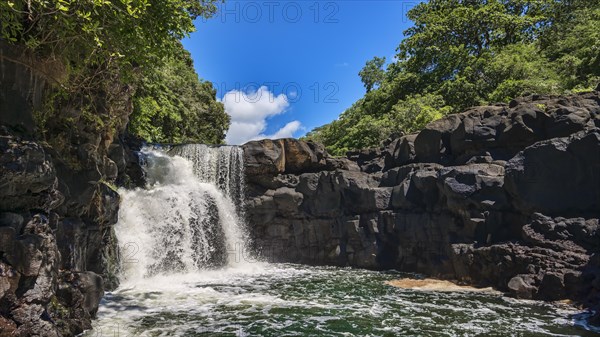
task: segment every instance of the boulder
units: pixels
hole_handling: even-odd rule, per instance
[[[84,272],[78,274],[77,284],[77,288],[82,294],[84,299],[83,308],[93,317],[95,317],[101,300],[104,294],[103,278],[99,275],[92,272]]]
[[[495,145],[495,142],[499,134],[504,128],[504,121],[506,117],[505,107],[501,106],[491,106],[487,107],[480,107],[474,108],[462,114],[462,120],[454,132],[450,136],[450,148],[451,152],[455,157],[478,153]]]
[[[600,147],[600,131],[578,133],[568,138],[556,138],[534,144],[518,154],[506,164],[506,173],[505,186],[513,201],[514,207],[526,213],[539,212],[549,215],[560,215],[567,216],[576,214],[597,213],[600,208]]]
[[[244,155],[245,174],[250,177],[261,175],[274,175],[285,172],[285,154],[282,140],[276,140],[276,141],[265,139],[267,140],[255,141],[249,142],[243,145]]]
[[[444,158],[443,155],[447,154],[451,151],[450,142],[450,137],[459,127],[461,123],[461,116],[457,115],[451,115],[428,124],[416,137],[414,141],[414,147],[417,161],[425,163],[441,163]]]
[[[336,167],[331,168],[331,166],[343,166],[345,165],[337,161],[330,161],[323,145],[312,142],[306,142],[294,139],[288,138],[287,139],[251,141],[243,145],[245,170],[246,176],[253,177],[263,175],[274,175],[287,173],[296,174],[315,172],[322,170],[336,169]]]
[[[317,143],[300,141],[295,139],[282,139],[285,153],[285,173],[294,173],[315,172],[324,168],[326,164],[325,160],[327,156],[323,145]]]
[[[534,294],[536,290],[536,286],[532,285],[535,281],[531,275],[518,275],[512,278],[511,278],[507,285],[509,291],[513,297],[524,299],[532,299]]]
[[[392,156],[393,160],[391,165],[387,165],[386,168],[401,166],[414,162],[416,156],[414,143],[417,136],[417,134],[411,134],[413,135],[402,136],[395,144]]]
[[[536,297],[540,299],[552,301],[563,299],[566,297],[564,279],[564,274],[558,273],[554,273],[550,272],[543,275]]]

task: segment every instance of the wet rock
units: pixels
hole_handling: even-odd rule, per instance
[[[4,213],[0,213],[0,227],[11,227],[14,231],[16,234],[20,234],[22,231],[23,226],[24,222],[24,218],[22,215],[14,213],[8,212],[2,212]]]
[[[564,276],[563,274],[553,273],[546,273],[542,278],[541,283],[538,290],[537,297],[541,299],[552,300],[559,300],[565,298],[566,292],[565,294]]]
[[[58,228],[56,232],[56,237],[59,250],[61,254],[61,268],[63,269],[77,271],[82,271],[86,270],[86,254],[88,239],[86,224],[78,218],[67,218],[62,220],[58,224]]]
[[[133,110],[131,97],[134,92],[130,86],[114,86],[100,90],[111,90],[111,104],[105,104],[106,92],[89,93],[99,99],[90,103],[96,105],[95,112],[103,118],[111,118],[111,127],[98,129],[82,122],[73,122],[65,133],[64,119],[48,119],[41,131],[32,118],[32,108],[43,110],[42,102],[47,88],[45,79],[49,73],[39,76],[34,69],[44,69],[52,72],[52,78],[59,79],[66,74],[53,74],[65,69],[58,67],[54,70],[51,63],[31,67],[39,61],[0,42],[0,52],[5,55],[13,55],[13,59],[28,58],[25,63],[5,62],[6,71],[0,87],[0,209],[0,336],[74,336],[91,326],[91,318],[95,313],[103,287],[116,287],[117,252],[113,226],[117,219],[119,198],[114,185],[144,186],[142,171],[134,152],[142,144],[134,144],[124,136],[115,139],[116,134],[125,135],[124,129],[129,115]],[[81,112],[78,106],[58,106],[62,116],[80,116]]]
[[[0,126],[0,252],[0,312],[2,333],[8,331],[17,336],[52,336],[75,335],[90,327],[105,286],[115,286],[116,260],[116,240],[111,226],[117,221],[119,197],[111,183],[118,175],[118,164],[107,158],[98,146],[86,143],[78,147],[77,160],[81,161],[77,170],[58,159],[59,155],[54,149],[41,146],[38,142],[13,133],[6,128]],[[63,275],[66,270],[83,272],[71,282],[64,282]],[[76,296],[82,300],[71,301]]]
[[[510,279],[507,286],[512,296],[517,298],[528,299],[532,299],[534,294],[536,290],[536,287],[532,285],[534,279],[529,275],[518,275]]]
[[[145,175],[141,165],[142,160],[140,152],[144,144],[142,140],[126,133],[124,135],[116,139],[114,143],[109,146],[108,153],[108,157],[116,164],[118,173],[116,181],[117,185],[133,188],[136,187],[144,187],[146,183]]]

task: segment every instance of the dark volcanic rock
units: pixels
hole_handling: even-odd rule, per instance
[[[22,231],[15,236],[10,246],[3,245],[0,249],[2,256],[0,260],[0,311],[2,318],[0,325],[5,323],[6,328],[14,330],[14,334],[21,336],[55,336],[76,334],[90,328],[90,318],[96,313],[100,298],[103,293],[102,277],[90,272],[78,282],[65,285],[61,282],[64,272],[59,270],[61,255],[47,217],[42,214],[36,214],[29,219]],[[80,304],[71,300],[75,295],[85,299]],[[60,320],[74,326],[64,327],[55,324]],[[69,297],[63,297],[58,289],[63,289],[72,295]],[[70,315],[71,320],[65,319],[65,312]],[[60,305],[61,311],[57,311]]]
[[[450,143],[450,138],[453,132],[457,130],[461,124],[461,115],[452,115],[445,118],[441,119],[430,124],[417,135],[414,142],[414,146],[417,159],[420,162],[440,163],[447,160],[444,156],[451,152]]]
[[[516,297],[547,300],[572,298],[591,308],[600,304],[600,136],[600,95],[596,92],[563,97],[531,96],[514,100],[508,105],[477,107],[432,123],[419,133],[388,141],[379,148],[350,152],[348,158],[354,165],[327,165],[333,161],[320,147],[298,141],[283,140],[252,142],[244,146],[248,187],[247,214],[256,246],[269,260],[315,264],[325,264],[417,272],[437,277],[457,279],[466,283],[494,286]]]
[[[42,147],[38,144],[12,135],[6,127],[0,127],[0,210],[23,210],[32,209],[49,210],[57,207],[63,202],[63,197],[57,189],[57,179],[53,164]]]
[[[33,115],[34,110],[44,113],[43,99],[49,88],[46,79],[50,77],[58,79],[65,74],[47,62],[42,62],[24,52],[5,45],[0,40],[0,54],[4,55],[3,74],[0,79],[0,336],[73,336],[90,327],[105,288],[114,288],[118,283],[116,277],[118,252],[113,227],[117,220],[119,200],[114,184],[134,186],[143,184],[143,176],[134,152],[140,145],[124,136],[115,140],[116,134],[123,134],[129,113],[132,111],[131,88],[117,85],[98,90],[113,90],[110,104],[106,104],[107,92],[94,93],[98,101],[89,102],[97,106],[94,112],[105,120],[111,119],[110,127],[97,128],[83,121],[81,106],[59,106],[56,114],[70,118],[48,118],[43,125],[35,125]],[[39,69],[44,69],[44,77],[36,73]],[[71,102],[79,102],[80,98],[73,98]]]
[[[506,187],[513,199],[515,207],[526,212],[540,212],[551,215],[565,215],[588,214],[600,210],[600,129],[589,132],[578,133],[566,138],[556,138],[534,144],[518,154],[507,163]]]
[[[400,137],[394,144],[393,152],[388,157],[389,159],[386,166],[386,169],[405,165],[411,163],[415,161],[416,155],[414,143],[417,136],[416,134]]]
[[[103,230],[91,228],[89,224],[94,222],[108,226],[116,222],[118,200],[115,192],[102,185],[95,186],[95,196],[88,200],[85,194],[78,195],[81,203],[89,203],[87,211],[78,214],[86,217],[87,225],[81,218],[61,219],[58,212],[65,199],[58,186],[58,176],[52,159],[38,143],[11,134],[4,128],[0,138],[0,168],[3,187],[0,197],[0,254],[0,312],[2,328],[13,330],[16,336],[50,336],[73,335],[91,327],[91,319],[94,315],[104,290],[103,278],[87,269],[101,274],[107,271],[106,262],[103,258],[107,240],[102,237]],[[80,270],[75,282],[64,282],[65,274]],[[69,197],[66,202],[73,203],[73,198]],[[78,296],[82,301],[75,300]]]

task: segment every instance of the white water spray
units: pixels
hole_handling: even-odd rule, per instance
[[[167,152],[155,149],[143,149],[146,160],[145,170],[148,182],[147,189],[120,190],[123,199],[118,223],[115,228],[121,249],[123,271],[121,277],[125,280],[139,279],[160,274],[185,273],[228,266],[238,266],[248,260],[246,248],[246,234],[240,219],[243,199],[243,157],[241,149],[229,146],[213,148],[203,145],[185,145],[176,147]]]
[[[194,172],[199,179],[203,182],[215,185],[236,204],[238,212],[242,210],[244,201],[243,152],[240,147],[232,146],[209,147],[205,145],[193,144],[187,144],[174,147],[169,152],[169,154],[183,157],[191,161],[193,165]]]
[[[298,336],[329,335],[333,336],[400,335],[436,332],[442,326],[448,335],[486,335],[501,331],[516,335],[586,336],[568,318],[577,311],[561,311],[549,306],[506,299],[486,294],[418,292],[387,287],[383,282],[399,278],[400,274],[327,267],[319,268],[296,265],[282,265],[255,263],[239,260],[240,254],[231,254],[226,245],[245,245],[245,235],[235,207],[241,206],[236,196],[243,192],[241,153],[237,148],[204,148],[193,145],[168,151],[146,149],[147,163],[145,168],[148,180],[147,188],[120,192],[123,198],[116,231],[120,241],[124,269],[119,289],[107,294],[100,307],[93,331],[85,333],[86,337],[111,336]]]

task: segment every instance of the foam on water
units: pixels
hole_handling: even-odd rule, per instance
[[[576,326],[572,315],[578,312],[572,308],[532,301],[521,302],[491,294],[422,292],[401,289],[385,285],[385,281],[398,278],[404,275],[350,269],[257,263],[254,267],[217,270],[165,276],[155,276],[133,284],[125,284],[117,291],[108,295],[101,306],[95,332],[98,336],[113,336],[117,328],[120,336],[389,336],[405,335],[438,336],[510,335],[523,336],[591,336],[595,334]]]
[[[224,165],[225,160],[214,162],[216,169],[208,170],[211,174],[199,173],[198,165],[210,166],[213,157],[220,157],[212,153],[226,153],[225,158],[233,158],[236,164],[226,167],[239,166],[239,153],[229,147],[214,148],[209,150],[207,146],[197,146],[206,149],[197,155],[205,155],[204,159],[195,157],[194,161],[175,155],[169,155],[162,151],[154,149],[145,149],[146,163],[145,170],[148,183],[148,188],[131,190],[120,190],[123,199],[118,223],[114,228],[121,247],[123,271],[121,277],[123,281],[142,280],[149,276],[167,273],[182,273],[211,268],[241,264],[248,258],[246,249],[246,236],[240,217],[236,203],[232,198],[240,194],[242,184],[241,173],[227,175],[237,183],[219,185],[221,179],[217,168]],[[231,154],[238,153],[237,157]]]
[[[509,299],[493,294],[423,292],[389,286],[384,283],[407,275],[394,272],[379,272],[341,268],[261,263],[253,260],[246,250],[247,236],[242,222],[243,166],[241,149],[233,147],[210,148],[198,145],[189,145],[165,151],[146,148],[148,185],[146,189],[121,190],[122,202],[118,223],[115,228],[121,246],[122,262],[121,286],[115,291],[107,294],[102,302],[92,331],[86,332],[86,336],[120,337],[129,336],[394,336],[403,335],[440,336],[507,335],[530,336],[591,336],[592,333],[577,326],[576,311],[570,307]]]

